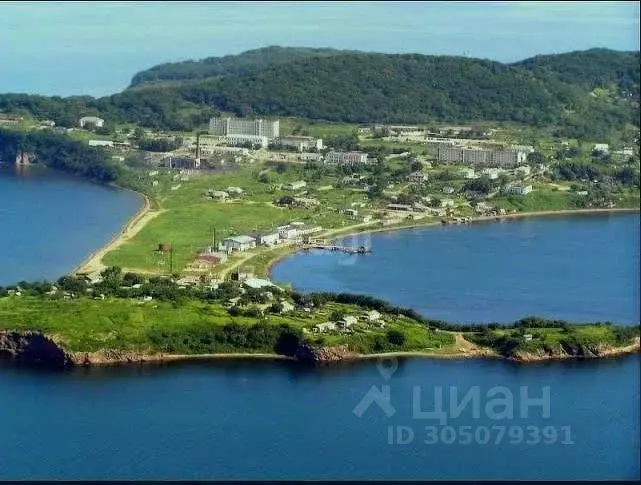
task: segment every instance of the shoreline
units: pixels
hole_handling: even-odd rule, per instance
[[[494,216],[480,216],[472,217],[470,221],[464,224],[458,225],[465,225],[531,217],[565,216],[584,215],[591,215],[615,213],[639,213],[641,209],[631,208],[594,208],[592,209],[566,209],[555,211],[536,211]],[[341,239],[366,234],[424,228],[428,227],[443,226],[442,222],[432,220],[423,222],[420,220],[413,223],[399,226],[381,227],[375,227],[369,228],[359,231],[358,230],[352,231],[348,230],[343,235],[337,230],[338,235],[334,236],[332,240]],[[282,260],[305,249],[294,246],[292,250],[277,256],[268,262],[264,276],[270,277],[273,267]]]
[[[134,236],[151,220],[163,212],[162,210],[152,211],[151,206],[151,201],[147,195],[134,190],[109,184],[121,190],[127,190],[143,197],[143,206],[121,226],[120,230],[104,245],[93,252],[78,265],[70,274],[89,273],[100,271],[108,267],[101,262],[106,254],[116,249],[130,238]]]
[[[349,354],[340,360],[322,361],[315,361],[313,365],[336,365],[365,362],[375,360],[398,359],[457,360],[481,359],[485,360],[502,361],[517,364],[529,364],[549,362],[576,361],[596,361],[617,358],[641,352],[641,348],[638,339],[633,344],[605,350],[602,354],[594,356],[576,355],[555,355],[533,356],[519,359],[498,354],[490,349],[478,349],[467,352],[449,353],[437,353],[421,351],[404,351],[367,354]],[[177,362],[209,362],[232,361],[257,361],[290,362],[297,364],[307,364],[295,358],[279,354],[267,353],[234,353],[200,354],[132,354],[116,358],[106,358],[98,352],[94,353],[74,352],[78,362],[74,367],[82,367],[89,368],[96,367],[130,365],[165,364]]]

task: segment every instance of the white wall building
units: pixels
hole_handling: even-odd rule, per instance
[[[277,230],[281,239],[290,239],[295,238],[298,234],[298,230],[297,228],[290,225],[284,225],[286,226],[281,226],[277,227]]]
[[[89,140],[88,144],[92,147],[106,147],[113,148],[114,144],[114,142],[113,141],[101,140]]]
[[[222,245],[226,250],[239,251],[245,251],[256,247],[256,241],[253,237],[247,236],[235,236],[222,239]]]
[[[225,143],[231,146],[241,146],[245,145],[249,143],[253,145],[262,148],[268,148],[268,138],[264,136],[256,135],[246,135],[242,134],[240,135],[229,135],[225,137]]]
[[[532,187],[531,185],[525,186],[515,185],[511,185],[506,188],[506,192],[510,194],[517,195],[525,195],[531,192],[532,191]]]
[[[456,148],[439,146],[438,151],[438,161],[442,163],[449,163],[468,164],[476,166],[505,167],[510,167],[525,163],[527,159],[527,153],[523,151],[513,150],[493,150],[466,148]]]
[[[300,136],[290,136],[288,137],[281,137],[276,139],[275,145],[285,147],[291,147],[296,148],[299,152],[303,152],[310,149],[323,150],[323,144],[322,139],[316,139],[312,137]]]
[[[325,163],[348,164],[363,164],[368,163],[368,154],[363,152],[347,152],[331,151],[326,154],[324,159]]]
[[[209,130],[209,134],[220,136],[245,135],[263,136],[268,139],[279,138],[279,121],[269,121],[261,119],[253,119],[255,120],[232,118],[222,118],[219,117],[210,119]]]
[[[80,118],[79,123],[80,127],[83,128],[88,124],[93,124],[95,127],[100,128],[104,126],[104,119],[98,117],[90,116],[86,116],[88,117],[84,117]]]

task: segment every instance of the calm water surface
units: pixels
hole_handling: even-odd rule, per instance
[[[233,363],[181,365],[162,368],[140,368],[44,373],[12,368],[0,369],[0,411],[3,417],[3,432],[0,441],[0,478],[70,478],[206,479],[213,478],[311,478],[570,479],[639,478],[639,356],[610,361],[517,366],[495,361],[444,361],[410,360],[403,362],[387,381],[372,362],[309,372],[278,363]],[[412,388],[418,385],[422,395],[419,411],[434,411],[434,395],[438,386],[444,388],[446,409],[452,386],[461,398],[476,385],[481,396],[500,385],[515,396],[515,418],[493,420],[483,409],[489,400],[482,398],[479,419],[475,419],[471,405],[445,423],[457,431],[463,426],[478,436],[468,445],[450,441],[430,444],[426,426],[440,426],[437,420],[412,419]],[[390,385],[390,403],[396,413],[388,419],[375,403],[359,417],[353,411],[372,386]],[[550,418],[544,418],[540,407],[531,408],[526,420],[519,413],[519,386],[527,386],[530,397],[541,397],[545,385],[550,388]],[[389,425],[410,427],[416,436],[407,444],[388,444]],[[491,431],[493,426],[512,427],[511,438],[506,434],[496,445],[498,430],[486,444],[484,427]],[[545,428],[557,430],[558,436],[548,444],[529,437]],[[570,429],[568,444],[561,430]],[[525,433],[519,441],[519,428]]]
[[[431,227],[402,231],[378,233],[339,240],[348,245],[369,245],[374,252],[370,255],[350,255],[316,251],[295,254],[274,267],[272,277],[277,281],[292,282],[295,287],[304,291],[332,291],[375,295],[401,306],[411,307],[430,317],[455,322],[506,322],[532,315],[582,322],[601,321],[628,324],[640,322],[639,301],[640,254],[639,247],[640,218],[638,213],[541,217],[459,226]]]
[[[54,280],[71,271],[95,250],[107,243],[142,205],[142,198],[135,193],[94,184],[45,169],[32,167],[19,171],[5,167],[0,167],[0,285],[12,284],[22,280],[32,281],[44,279]]]

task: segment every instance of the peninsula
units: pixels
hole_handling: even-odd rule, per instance
[[[55,282],[23,283],[0,289],[0,312],[5,329],[0,335],[0,354],[35,363],[44,356],[63,366],[119,362],[142,362],[226,356],[328,361],[381,355],[470,356],[505,358],[517,361],[601,357],[639,350],[639,327],[618,327],[604,322],[582,325],[530,317],[511,324],[462,326],[423,318],[415,312],[367,297],[348,295],[301,295],[269,280],[270,265],[287,254],[318,247],[368,253],[367,239],[339,249],[333,241],[340,237],[433,224],[468,224],[527,216],[640,210],[638,54],[599,50],[539,57],[508,65],[485,61],[425,56],[395,56],[317,49],[270,48],[227,58],[158,66],[135,76],[129,88],[113,97],[72,99],[0,94],[0,160],[12,164],[39,164],[139,192],[145,197],[144,206],[105,247],[95,252],[74,271]],[[378,82],[386,84],[387,97],[378,92]],[[322,81],[308,83],[312,70]],[[571,66],[590,66],[585,75]],[[508,92],[511,106],[497,93]],[[349,103],[339,94],[351,93]],[[300,100],[290,93],[306,93]]]

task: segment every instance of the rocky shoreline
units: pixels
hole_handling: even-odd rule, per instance
[[[252,360],[289,361],[305,365],[326,365],[347,362],[394,358],[467,358],[500,359],[516,363],[529,363],[564,360],[590,360],[617,357],[641,351],[640,338],[636,337],[631,345],[620,347],[614,347],[607,345],[581,346],[574,348],[564,348],[560,346],[546,350],[542,349],[535,352],[524,352],[518,351],[508,356],[500,355],[489,349],[480,349],[476,352],[456,354],[438,354],[415,351],[363,355],[350,351],[347,345],[328,347],[318,347],[302,344],[293,356],[265,353],[194,354],[190,355],[168,354],[159,353],[153,354],[114,349],[105,349],[95,352],[71,352],[53,338],[40,332],[30,331],[0,331],[0,359],[5,359],[24,365],[54,369],[62,369],[110,365],[157,364],[181,361]]]

